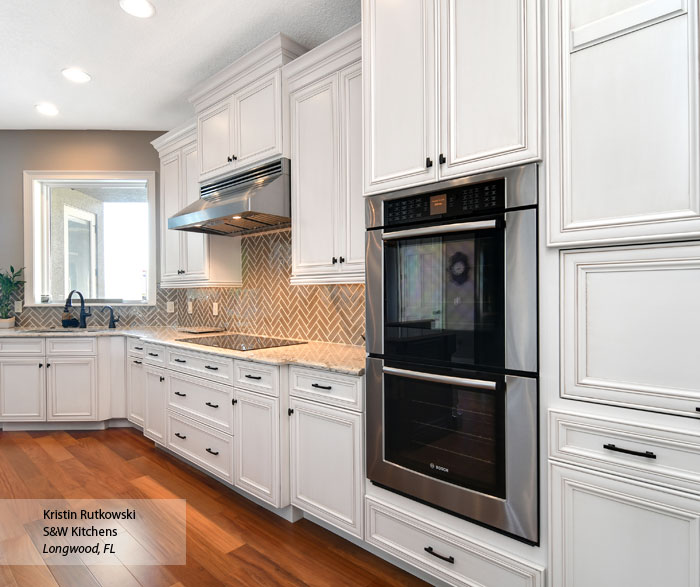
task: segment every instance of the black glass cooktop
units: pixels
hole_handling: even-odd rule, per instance
[[[233,350],[244,351],[302,344],[306,342],[278,338],[274,338],[251,335],[239,334],[224,334],[214,336],[191,338],[178,339],[179,342],[184,342]]]

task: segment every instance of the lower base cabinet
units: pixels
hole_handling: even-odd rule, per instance
[[[0,359],[0,421],[18,421],[25,422],[46,420],[45,362],[43,357],[8,357]]]
[[[362,508],[364,478],[362,433],[363,429],[363,414],[348,411],[290,397],[291,500],[293,505],[357,537],[363,538],[363,521]]]
[[[93,421],[97,419],[97,406],[96,359],[92,357],[47,357],[47,421]]]
[[[145,368],[141,359],[137,359],[132,357],[127,357],[127,417],[129,421],[143,427],[144,423],[145,400],[146,394],[146,377]]]
[[[145,366],[145,387],[144,418],[143,431],[144,435],[158,444],[166,446],[166,410],[168,391],[169,377],[166,371],[160,368],[156,368],[149,366]]]
[[[700,584],[700,500],[697,496],[641,482],[637,482],[562,464],[551,464],[550,469],[551,495],[551,585],[561,587],[696,587]]]

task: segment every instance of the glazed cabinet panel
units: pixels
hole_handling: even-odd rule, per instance
[[[698,0],[631,0],[623,2],[589,2],[585,0],[549,1],[549,71],[550,85],[549,138],[551,161],[549,167],[549,245],[582,245],[598,243],[676,239],[700,234],[700,207],[698,133]]]
[[[47,421],[80,421],[84,420],[93,421],[97,419],[97,400],[96,361],[95,357],[48,357],[46,365],[47,383],[46,387],[47,405]]]
[[[1,357],[0,362],[0,421],[46,421],[45,362],[43,357]]]
[[[700,583],[700,501],[694,496],[639,482],[623,481],[606,474],[590,472],[578,468],[556,464],[550,466],[551,496],[551,529],[550,576],[551,584],[560,587],[599,587],[605,585],[620,587],[695,587]]]
[[[131,357],[127,357],[127,416],[128,420],[142,427],[144,426],[144,413],[146,394],[146,374],[142,359]]]

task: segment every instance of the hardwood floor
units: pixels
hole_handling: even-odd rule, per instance
[[[135,429],[123,428],[94,432],[0,432],[0,499],[17,498],[151,498],[176,497],[187,499],[187,564],[182,566],[79,567],[75,566],[0,566],[0,586],[36,587],[57,585],[69,587],[98,586],[135,586],[282,585],[378,586],[383,585],[425,585],[421,581],[332,533],[306,520],[292,524],[267,511],[164,452],[157,449]]]

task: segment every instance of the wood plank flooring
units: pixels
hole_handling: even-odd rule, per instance
[[[180,566],[79,567],[69,566],[0,566],[0,587],[89,586],[201,587],[213,585],[411,586],[425,583],[332,533],[306,520],[291,524],[160,450],[134,429],[119,428],[93,432],[0,432],[0,499],[104,498],[146,498],[175,497],[187,499],[187,564]]]

